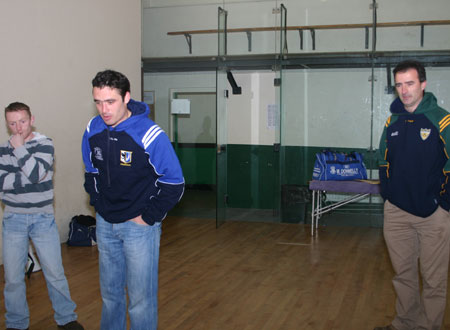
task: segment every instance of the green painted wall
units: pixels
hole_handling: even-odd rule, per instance
[[[246,208],[269,209],[273,208],[278,192],[275,188],[278,182],[279,152],[275,152],[273,146],[257,145],[228,145],[228,203],[229,207]]]
[[[182,167],[186,185],[215,185],[216,181],[216,148],[204,146],[202,147],[185,146],[179,145],[176,151]]]

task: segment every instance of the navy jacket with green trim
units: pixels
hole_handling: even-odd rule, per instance
[[[450,114],[438,106],[435,96],[431,93],[426,92],[421,102],[413,113],[407,112],[399,97],[392,103],[390,109],[392,114],[387,120],[380,140],[379,157],[379,175],[381,186],[381,196],[403,210],[419,217],[428,217],[440,206],[449,211],[450,203],[450,195],[448,189],[448,175],[450,171],[449,153],[450,133]]]
[[[167,213],[180,199],[184,191],[184,180],[180,164],[168,137],[158,125],[148,118],[149,109],[146,103],[130,100],[127,106],[133,115],[115,127],[107,126],[99,115],[93,118],[89,123],[84,134],[82,144],[82,153],[85,166],[85,188],[90,196],[90,202],[98,213],[107,221],[113,223],[123,222],[141,215],[144,221],[151,225],[164,219]]]

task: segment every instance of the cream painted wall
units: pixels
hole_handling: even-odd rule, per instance
[[[268,114],[270,106],[277,104],[276,91],[278,87],[274,87],[275,73],[270,71],[260,72],[242,72],[236,71],[233,74],[237,84],[242,90],[242,94],[233,95],[231,87],[229,85],[229,97],[226,103],[228,122],[228,143],[233,144],[272,145],[279,140],[276,135],[278,131],[275,127],[269,126]]]
[[[239,3],[262,2],[275,2],[272,0],[142,0],[144,8],[155,7],[160,7],[183,6],[190,6],[205,5],[216,4],[221,6],[225,6],[226,4],[235,3]]]
[[[124,1],[120,0],[72,1],[49,0],[39,1],[16,0],[12,1],[1,0],[0,5],[0,42],[1,46],[0,103],[1,110],[12,101],[21,101],[28,104],[36,118],[35,125],[36,130],[52,138],[55,146],[55,216],[62,242],[67,240],[68,224],[73,215],[92,213],[83,185],[84,177],[84,168],[81,157],[81,138],[88,121],[96,113],[91,94],[91,80],[98,71],[108,68],[116,69],[127,75],[131,82],[133,98],[140,99],[141,92],[141,0]],[[0,127],[0,140],[5,141],[8,136],[3,118]]]
[[[143,23],[143,57],[201,56],[217,54],[217,34],[192,34],[192,54],[190,54],[184,35],[169,36],[167,32],[217,29],[218,6],[228,11],[228,28],[276,27],[280,26],[280,14],[274,14],[272,9],[280,7],[281,2],[287,9],[287,26],[371,23],[373,12],[369,7],[373,1],[349,0],[293,0],[275,1],[233,0],[229,1],[205,0],[144,0]],[[450,7],[450,1],[446,0],[377,0],[378,5],[377,14],[377,22],[390,22],[436,20],[447,20]],[[365,29],[351,29],[349,30],[316,30],[316,52],[339,51],[358,51],[365,50]],[[252,32],[252,51],[249,53],[246,33],[228,33],[228,55],[275,53],[279,51],[279,38],[277,32]],[[404,28],[379,28],[377,34],[377,50],[420,50],[420,27],[406,27]],[[425,49],[447,49],[450,42],[450,26],[426,26],[425,31]],[[304,49],[300,50],[300,40],[298,30],[287,31],[287,38],[290,53],[299,53],[312,51],[312,41],[308,31],[304,31]]]

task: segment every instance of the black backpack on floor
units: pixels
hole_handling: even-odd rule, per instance
[[[69,225],[69,235],[67,243],[70,246],[91,246],[96,245],[96,220],[94,217],[86,215],[77,215],[72,218]]]

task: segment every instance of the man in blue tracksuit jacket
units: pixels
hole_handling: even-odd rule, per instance
[[[130,83],[124,75],[111,69],[98,73],[93,80],[93,96],[99,115],[90,120],[83,137],[82,146],[83,160],[86,168],[85,179],[85,188],[90,196],[90,203],[95,207],[97,222],[96,233],[99,252],[100,285],[103,305],[102,309],[101,330],[126,330],[126,309],[127,305],[132,330],[144,330],[157,329],[157,298],[159,249],[161,230],[161,222],[169,211],[180,199],[184,190],[184,181],[180,165],[169,139],[159,126],[148,118],[150,108],[144,103],[135,101],[130,98]],[[125,288],[129,298],[127,304]]]
[[[423,65],[416,61],[405,61],[398,64],[394,70],[395,85],[398,95],[390,107],[392,115],[387,120],[380,142],[380,163],[379,174],[381,186],[381,194],[385,201],[384,208],[384,235],[395,274],[393,284],[397,295],[396,308],[396,316],[389,326],[374,328],[378,330],[441,329],[446,305],[447,280],[450,244],[450,228],[448,175],[450,171],[449,153],[450,139],[450,113],[439,107],[433,93],[425,92],[426,82],[426,74]],[[422,292],[420,292],[419,268],[422,280]]]

